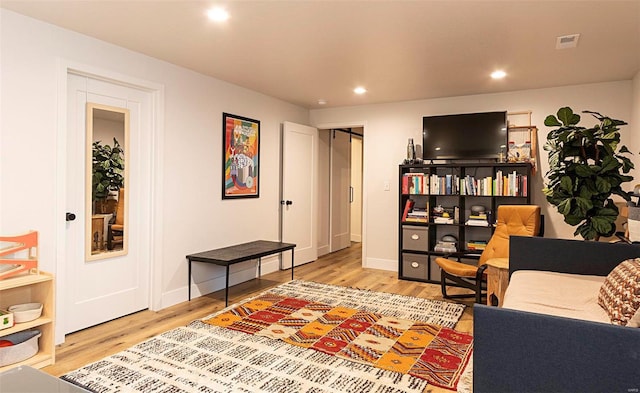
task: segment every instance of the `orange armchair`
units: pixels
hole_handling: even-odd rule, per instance
[[[481,303],[481,298],[485,295],[482,291],[486,286],[486,262],[493,258],[509,258],[509,239],[510,235],[531,236],[540,234],[541,228],[541,220],[540,207],[532,205],[500,205],[497,211],[497,221],[495,230],[485,249],[480,256],[476,266],[440,257],[435,260],[441,269],[441,286],[443,298],[452,298],[475,297],[477,303]],[[447,285],[451,285],[468,288],[474,290],[475,295],[448,295],[446,289]],[[447,284],[450,280],[454,284]]]

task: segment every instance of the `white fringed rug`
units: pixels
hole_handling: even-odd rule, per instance
[[[165,332],[133,347],[88,365],[63,376],[61,378],[94,392],[107,393],[133,392],[156,393],[197,392],[263,392],[286,393],[374,392],[383,393],[424,392],[428,381],[405,374],[389,371],[288,344],[280,340],[248,334],[207,324],[199,320],[188,325]],[[411,319],[453,328],[463,313],[465,305],[378,292],[295,280],[264,292],[295,297],[326,304],[354,308],[396,317]],[[458,386],[458,391],[468,391],[466,376]],[[202,319],[206,320],[235,306],[235,305]]]

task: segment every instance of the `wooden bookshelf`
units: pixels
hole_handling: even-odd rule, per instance
[[[22,323],[16,323],[13,327],[0,330],[0,339],[7,335],[28,330],[38,330],[42,333],[38,340],[39,344],[39,349],[36,355],[23,361],[0,367],[0,372],[22,365],[29,365],[36,368],[41,368],[55,363],[54,320],[55,316],[54,289],[54,280],[51,274],[40,271],[39,274],[25,274],[0,280],[0,309],[6,310],[9,306],[19,304],[36,302],[44,304],[42,314],[38,319]]]

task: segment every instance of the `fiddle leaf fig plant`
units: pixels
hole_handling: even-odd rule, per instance
[[[624,121],[610,118],[597,112],[582,111],[593,116],[599,122],[591,127],[578,126],[581,116],[568,107],[559,108],[556,116],[550,115],[546,117],[544,124],[549,127],[559,127],[549,132],[544,150],[548,151],[549,169],[546,175],[548,181],[543,191],[548,202],[557,207],[558,212],[564,216],[564,221],[571,226],[577,226],[574,235],[580,235],[586,240],[595,240],[602,236],[611,236],[616,230],[615,221],[619,213],[618,209],[611,197],[616,194],[629,202],[632,193],[622,190],[622,184],[633,180],[632,176],[626,175],[635,166],[626,155],[631,153],[626,146],[620,144],[620,126],[627,125]]]
[[[101,199],[105,199],[109,194],[110,191],[118,191],[124,184],[124,152],[117,140],[113,138],[113,147],[104,144],[100,141],[94,141],[92,145],[93,158],[92,161],[92,199],[94,202]]]

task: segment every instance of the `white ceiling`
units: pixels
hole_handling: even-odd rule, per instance
[[[326,99],[330,107],[476,94],[630,79],[640,70],[640,1],[310,1],[136,1],[0,0],[4,8],[72,30],[308,108],[319,108],[318,99]],[[224,24],[214,24],[206,18],[206,9],[214,5],[223,5],[232,16]],[[557,36],[580,33],[578,48],[555,50]],[[492,81],[488,74],[499,67],[509,74],[504,80]],[[359,84],[369,89],[365,96],[357,96],[352,91]]]

